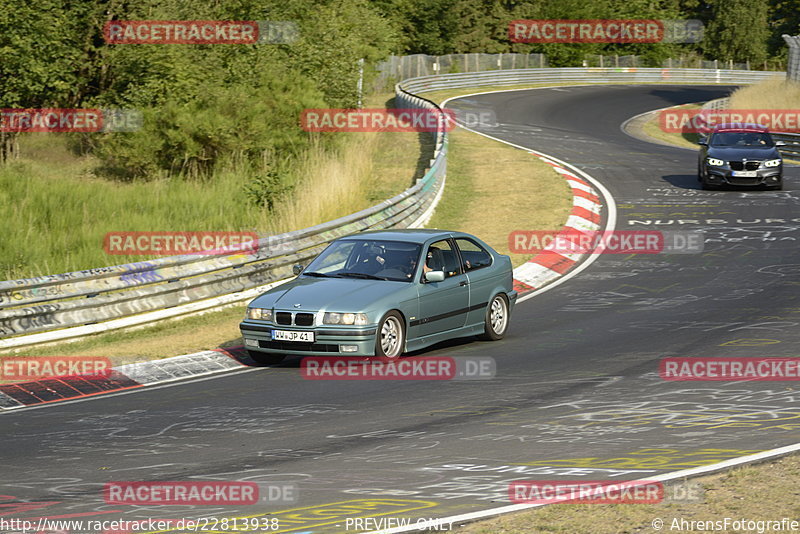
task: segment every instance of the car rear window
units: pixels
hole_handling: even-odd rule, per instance
[[[467,272],[491,265],[492,261],[491,255],[482,247],[470,239],[464,238],[457,238],[456,241],[458,247],[461,252],[461,256],[463,261],[463,269]]]

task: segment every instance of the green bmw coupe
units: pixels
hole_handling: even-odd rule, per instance
[[[514,290],[510,257],[497,252],[474,236],[459,232],[420,229],[364,232],[335,240],[307,266],[294,266],[297,278],[262,294],[249,303],[245,320],[239,325],[250,357],[260,363],[278,363],[287,355],[319,355],[370,356],[393,358],[447,339],[476,335],[492,340],[501,339],[507,331],[509,318],[518,295]]]

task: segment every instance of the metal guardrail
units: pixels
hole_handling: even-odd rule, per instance
[[[786,142],[786,146],[778,148],[782,155],[783,154],[794,156],[794,159],[800,159],[800,134],[795,133],[773,132],[771,134],[774,140]]]
[[[317,226],[259,239],[257,253],[213,256],[186,255],[48,276],[0,282],[0,339],[0,349],[80,336],[105,330],[95,323],[130,317],[124,327],[154,321],[147,314],[158,310],[157,319],[181,315],[183,304],[208,299],[213,299],[264,286],[293,277],[291,265],[313,258],[331,241],[341,236],[368,230],[425,225],[445,185],[447,142],[445,118],[437,106],[431,102],[407,93],[397,88],[397,107],[429,109],[438,113],[439,129],[434,133],[435,147],[429,170],[413,187],[373,207]]]
[[[800,81],[800,36],[792,36],[785,34],[781,36],[788,45],[787,72],[787,79],[796,81]]]
[[[426,76],[403,81],[401,85],[405,90],[415,94],[431,91],[469,87],[523,85],[541,83],[555,84],[562,83],[611,84],[620,83],[660,83],[745,85],[759,82],[771,76],[786,74],[769,71],[757,71],[714,69],[658,68],[627,68],[571,67],[569,68],[545,68],[454,74],[435,76]]]
[[[415,186],[380,204],[345,217],[309,228],[261,239],[257,254],[222,256],[181,256],[20,280],[0,282],[0,338],[0,349],[62,339],[179,316],[197,308],[191,305],[201,302],[207,308],[253,296],[252,292],[291,277],[291,265],[313,258],[330,240],[364,230],[425,225],[442,192],[446,174],[447,139],[444,114],[439,114],[440,128],[435,134],[436,145],[430,168]],[[395,87],[396,107],[438,110],[436,104],[415,95],[428,91],[468,87],[571,83],[601,84],[632,83],[730,84],[735,85],[754,83],[777,73],[753,71],[643,68],[591,68],[528,69],[428,76],[402,81]]]

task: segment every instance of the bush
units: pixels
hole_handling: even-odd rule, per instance
[[[254,177],[245,187],[244,191],[251,203],[259,207],[272,211],[274,207],[279,201],[284,199],[294,188],[296,184],[292,178],[287,165],[276,164],[273,167],[254,173]]]
[[[256,87],[234,86],[211,88],[188,103],[172,97],[160,106],[147,108],[143,112],[144,124],[141,130],[131,133],[109,133],[96,137],[93,153],[104,162],[98,172],[124,180],[147,179],[169,174],[198,179],[207,178],[220,166],[242,166],[260,165],[273,154],[284,156],[294,155],[307,146],[309,134],[300,129],[298,121],[301,111],[305,108],[325,106],[321,96],[308,82],[298,76],[271,73]]]

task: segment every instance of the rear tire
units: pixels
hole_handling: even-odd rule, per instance
[[[261,352],[248,350],[248,354],[252,360],[259,364],[264,365],[268,365],[281,363],[285,359],[285,355]]]
[[[509,310],[507,297],[500,292],[491,299],[486,309],[485,320],[484,334],[480,336],[482,339],[494,341],[502,339],[505,335],[508,327],[509,314]]]

